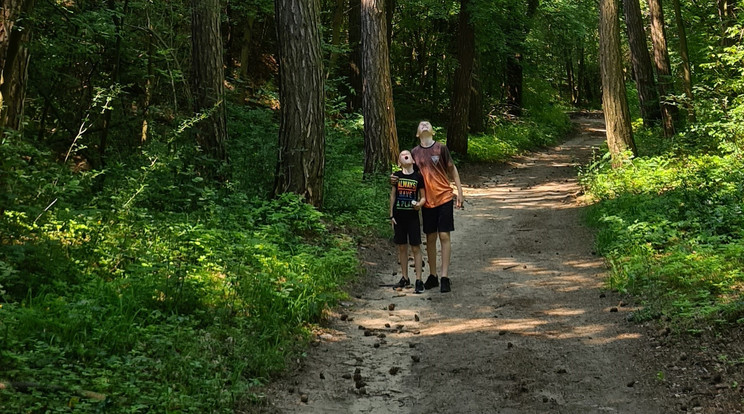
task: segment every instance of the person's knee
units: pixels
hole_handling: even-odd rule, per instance
[[[415,246],[411,246],[412,253],[415,255],[419,254],[421,253],[420,246],[418,245],[413,245]]]
[[[435,243],[438,237],[438,233],[434,232],[435,233],[427,233],[426,235],[427,243],[431,243],[433,242]]]
[[[441,232],[437,234],[441,243],[449,243],[450,241],[450,233],[448,232]]]

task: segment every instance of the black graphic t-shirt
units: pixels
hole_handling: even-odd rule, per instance
[[[398,177],[396,192],[396,199],[394,205],[394,212],[414,212],[414,207],[411,202],[417,200],[418,200],[418,191],[425,188],[424,184],[424,180],[421,174],[417,170],[410,174],[404,174],[403,171],[398,171],[393,174]]]

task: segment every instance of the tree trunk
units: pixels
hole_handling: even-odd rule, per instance
[[[532,19],[536,13],[539,5],[539,0],[527,0],[526,21],[526,27],[519,28],[513,35],[518,38],[513,42],[518,46],[519,50],[515,50],[514,53],[508,56],[506,62],[506,102],[509,113],[515,116],[521,116],[523,103],[522,101],[523,89],[523,79],[522,56],[525,41],[529,33]]]
[[[26,20],[16,27],[16,23],[30,13],[33,8],[34,0],[4,0],[2,12],[0,13],[0,126],[16,130],[21,129],[28,74],[29,52],[26,46],[31,37],[31,20]]]
[[[206,117],[198,121],[194,127],[196,131],[196,142],[204,151],[216,160],[227,160],[227,154],[225,150],[225,143],[227,139],[227,127],[225,117],[225,93],[224,86],[225,74],[222,61],[222,37],[220,33],[220,0],[191,0],[192,14],[191,30],[192,58],[192,87],[194,98],[194,111],[198,114],[202,114]]]
[[[455,72],[455,81],[453,87],[453,94],[447,138],[447,146],[450,151],[463,155],[467,155],[468,143],[468,126],[473,69],[475,53],[475,47],[474,28],[471,21],[470,8],[470,0],[461,0],[460,7],[458,28],[457,53],[458,66]]]
[[[641,115],[646,126],[651,126],[661,118],[660,104],[655,82],[651,60],[647,45],[647,40],[642,17],[639,0],[623,0],[624,12],[633,72],[638,92]]]
[[[248,81],[249,77],[249,70],[250,66],[249,64],[251,56],[252,46],[253,28],[255,20],[255,15],[248,15],[245,23],[242,28],[243,32],[243,36],[241,42],[240,61],[239,78],[244,81]]]
[[[674,8],[680,46],[680,57],[682,61],[682,70],[683,86],[686,97],[687,116],[690,121],[694,122],[695,118],[693,100],[690,63],[687,40],[686,33],[679,0],[672,0]]]
[[[649,8],[651,19],[651,33],[654,52],[654,62],[656,69],[658,81],[658,88],[661,101],[662,126],[666,137],[674,136],[677,111],[675,106],[664,102],[673,91],[672,85],[673,85],[665,31],[663,10],[661,0],[648,0]]]
[[[482,133],[485,129],[482,88],[479,58],[477,56],[474,61],[473,73],[471,83],[471,90],[469,116],[469,120],[468,122],[471,134]]]
[[[634,143],[623,75],[623,69],[621,59],[619,19],[619,8],[616,0],[600,0],[599,34],[600,66],[603,92],[602,99],[606,127],[607,141],[610,153],[613,159],[613,165],[618,167],[622,160],[621,155],[629,149],[636,155],[636,148]]]
[[[386,37],[387,41],[388,51],[389,53],[391,50],[392,41],[393,25],[393,19],[395,4],[395,0],[385,0],[386,27]]]
[[[575,106],[577,105],[577,89],[575,85],[575,78],[574,73],[573,60],[570,51],[566,51],[564,59],[565,61],[565,67],[570,100],[572,105]]]
[[[728,30],[735,21],[734,5],[731,0],[717,0],[717,6],[721,28],[721,44],[726,47],[734,45],[736,42],[736,38],[728,35]]]
[[[361,28],[361,0],[349,0],[348,16],[349,20],[349,36],[350,57],[349,66],[350,70],[349,81],[351,89],[348,99],[348,108],[351,113],[362,109],[362,91],[363,87],[362,74]]]
[[[345,0],[335,0],[336,2],[333,14],[333,17],[331,29],[331,49],[328,67],[326,70],[326,78],[327,80],[331,73],[335,68],[338,55],[337,51],[341,40],[341,34],[345,9]]]
[[[325,159],[324,112],[324,77],[321,50],[320,9],[318,0],[275,0],[277,40],[279,48],[280,106],[279,152],[274,187],[274,195],[289,192],[300,194],[307,202],[317,207],[322,206]]]
[[[362,0],[362,53],[364,136],[365,149],[364,160],[364,176],[375,173],[389,173],[391,164],[397,160],[398,143],[389,64],[389,53],[387,45],[385,4],[385,0]]]
[[[579,49],[578,71],[576,84],[577,94],[577,102],[579,106],[583,105],[586,98],[587,94],[585,90],[586,67],[585,62],[585,51],[583,45]]]

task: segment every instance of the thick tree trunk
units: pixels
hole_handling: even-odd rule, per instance
[[[277,37],[279,48],[280,95],[281,115],[279,134],[279,150],[274,189],[274,195],[289,192],[300,194],[309,203],[318,207],[322,206],[325,159],[324,112],[324,77],[321,50],[320,9],[318,0],[275,0]]]
[[[667,45],[662,4],[661,0],[648,0],[651,22],[651,33],[654,52],[654,62],[658,80],[657,84],[661,101],[662,126],[666,137],[670,137],[674,135],[677,112],[676,106],[664,102],[667,96],[673,92],[673,83]]]
[[[653,68],[647,44],[647,40],[639,0],[623,0],[625,21],[634,76],[638,92],[641,115],[646,126],[650,126],[661,119],[661,115],[659,99],[654,78]]]
[[[349,29],[348,40],[350,49],[349,62],[349,81],[351,89],[348,99],[348,108],[350,112],[359,111],[362,107],[362,91],[363,87],[362,74],[361,28],[361,0],[349,0],[348,14],[349,22]]]
[[[619,22],[619,9],[617,0],[600,0],[599,36],[600,64],[603,91],[602,98],[606,129],[608,147],[613,159],[613,165],[618,166],[622,160],[621,154],[630,149],[636,155],[636,149],[632,134],[632,130],[626,95],[621,58]]]
[[[222,39],[220,33],[220,0],[192,0],[192,89],[194,97],[194,112],[207,115],[205,119],[199,120],[195,126],[197,144],[212,157],[219,160],[227,160],[225,146],[227,135],[224,95],[224,77]]]
[[[364,175],[389,172],[391,164],[397,160],[398,144],[389,63],[389,55],[386,31],[385,0],[362,0],[362,52],[364,139],[365,146],[364,159]]]
[[[461,0],[460,7],[458,29],[457,52],[458,67],[455,72],[455,81],[453,87],[453,93],[447,137],[447,146],[450,151],[463,155],[467,155],[468,143],[468,126],[473,69],[475,54],[475,47],[474,28],[471,21],[470,8],[470,0]]]
[[[20,24],[16,24],[32,11],[34,0],[4,0],[0,18],[0,126],[16,130],[21,128],[24,108],[29,60],[30,56],[26,46],[31,37],[31,27],[30,20],[25,20]]]
[[[672,0],[674,8],[676,24],[678,32],[678,36],[680,45],[680,57],[682,61],[682,72],[683,86],[686,97],[687,114],[690,121],[694,122],[695,116],[693,102],[692,86],[690,62],[685,26],[681,11],[680,3],[679,0]]]

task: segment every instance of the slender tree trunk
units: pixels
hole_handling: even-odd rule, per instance
[[[566,74],[570,100],[573,106],[577,106],[577,93],[575,83],[575,79],[573,63],[573,59],[571,55],[570,51],[566,51],[564,59],[565,63]]]
[[[274,195],[289,192],[300,194],[309,203],[317,207],[322,206],[325,159],[324,112],[324,76],[321,50],[320,9],[318,0],[275,0],[277,38],[279,47],[279,61],[281,118],[279,133],[279,150],[274,189]]]
[[[149,12],[147,17],[148,37],[147,60],[147,78],[145,79],[142,121],[140,135],[140,145],[145,144],[148,138],[149,123],[150,115],[150,108],[152,96],[152,86],[154,75],[154,66],[153,62],[154,56],[154,46],[153,29],[149,14]]]
[[[650,126],[661,119],[660,105],[653,72],[653,68],[647,44],[647,40],[642,17],[639,0],[623,0],[624,12],[631,59],[634,76],[638,92],[641,115],[646,126]]]
[[[658,87],[661,103],[662,124],[665,136],[670,137],[674,135],[676,121],[677,111],[675,106],[665,102],[667,96],[673,92],[673,83],[667,45],[662,4],[661,0],[648,0],[649,8],[651,19],[651,33],[654,52],[654,60],[658,81]]]
[[[34,0],[4,0],[0,18],[0,127],[4,127],[17,130],[21,128],[28,76],[28,67],[30,55],[26,46],[30,40],[32,31],[30,20],[23,20],[17,26],[18,22],[29,14],[33,8]]]
[[[243,34],[241,43],[239,76],[242,81],[247,81],[249,77],[250,60],[251,56],[253,32],[253,28],[255,20],[255,16],[249,15],[247,18],[246,23],[242,26]]]
[[[364,138],[365,147],[364,164],[364,176],[376,173],[387,173],[397,157],[398,143],[389,64],[389,53],[387,45],[385,4],[385,0],[362,0],[362,51]]]
[[[334,9],[331,30],[331,49],[328,66],[326,74],[326,80],[330,75],[333,70],[334,71],[338,57],[338,53],[337,51],[341,41],[341,34],[345,12],[345,8],[346,0],[336,0],[335,8]]]
[[[527,0],[526,23],[527,27],[520,28],[513,35],[519,37],[515,42],[518,46],[520,50],[513,51],[515,52],[506,58],[506,101],[509,113],[515,116],[521,116],[523,103],[522,101],[523,89],[523,69],[522,64],[524,43],[529,33],[532,19],[536,13],[539,5],[539,0]]]
[[[194,98],[194,112],[207,115],[205,119],[200,120],[195,126],[196,134],[196,140],[199,146],[212,157],[219,160],[227,160],[225,145],[227,138],[224,92],[224,77],[222,39],[220,33],[220,0],[192,0],[192,87]]]
[[[618,166],[622,161],[621,154],[630,149],[636,155],[636,149],[632,134],[632,130],[626,95],[621,58],[619,21],[619,9],[617,0],[600,0],[599,34],[600,66],[603,92],[602,98],[606,129],[608,147],[613,159],[613,165]]]
[[[474,28],[471,21],[470,8],[470,0],[461,0],[460,7],[458,29],[457,52],[458,67],[455,72],[455,81],[453,87],[453,95],[450,114],[450,120],[447,135],[447,147],[453,152],[463,155],[467,155],[468,143],[468,126],[473,69],[475,54],[475,47]]]
[[[363,87],[362,74],[361,28],[361,0],[349,0],[348,16],[349,20],[349,38],[350,56],[349,67],[350,71],[349,80],[351,91],[348,98],[348,108],[350,112],[359,111],[362,107],[362,91]]]
[[[577,103],[579,106],[583,105],[586,96],[585,85],[586,72],[585,57],[585,51],[583,45],[579,49],[578,71],[576,84],[577,94]]]
[[[693,99],[690,62],[687,39],[685,27],[679,0],[672,0],[674,8],[676,24],[678,32],[680,47],[680,57],[682,61],[682,72],[683,86],[686,97],[687,114],[690,121],[695,122],[695,117]]]
[[[735,44],[737,40],[733,37],[730,37],[727,33],[729,29],[735,21],[734,4],[734,0],[716,0],[721,28],[721,44],[724,46],[731,46]]]
[[[471,90],[469,116],[469,123],[470,132],[475,134],[483,132],[485,128],[483,104],[483,98],[479,58],[476,56],[474,61],[473,74],[471,82]]]

